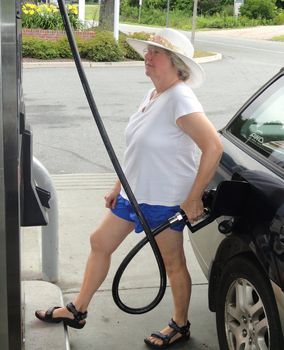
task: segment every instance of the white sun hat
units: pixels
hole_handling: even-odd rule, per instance
[[[205,74],[203,68],[193,59],[194,53],[194,49],[189,39],[183,34],[176,30],[168,28],[165,28],[156,34],[150,36],[148,40],[141,40],[132,38],[128,38],[127,41],[130,46],[143,57],[144,55],[144,51],[149,45],[161,48],[169,51],[173,53],[181,59],[190,70],[190,76],[187,82],[191,87],[196,87],[200,86],[203,82],[205,78]]]

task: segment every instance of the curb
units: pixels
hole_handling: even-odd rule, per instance
[[[222,55],[221,53],[213,52],[212,51],[212,55],[198,58],[195,58],[195,60],[196,62],[201,64],[203,63],[207,63],[217,61],[222,59]]]
[[[34,68],[74,68],[76,62],[72,61],[37,61],[33,62],[23,62],[23,66],[25,69]],[[144,61],[134,61],[112,62],[84,62],[83,60],[82,64],[84,68],[100,68],[100,67],[104,68],[109,67],[140,67],[144,66]],[[222,59],[222,54],[218,53],[213,53],[213,55],[197,58],[194,60],[198,63],[206,63],[216,61]]]
[[[64,305],[62,292],[60,288],[53,283],[42,281],[26,281],[22,281],[22,287],[24,298],[24,322],[25,330],[24,334],[25,338],[25,348],[31,350],[43,349],[64,350],[70,350],[68,331],[64,324],[61,324],[56,327],[50,324],[43,324],[35,319],[34,314],[34,310],[41,308],[46,309],[51,305]]]

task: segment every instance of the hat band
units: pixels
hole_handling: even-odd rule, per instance
[[[166,39],[158,35],[150,35],[149,40],[155,43],[159,44],[163,46],[167,49],[169,49],[175,51],[177,53],[184,55],[186,55],[184,51],[185,50],[180,49],[180,48],[175,46]]]

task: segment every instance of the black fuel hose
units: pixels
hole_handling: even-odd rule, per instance
[[[149,305],[142,308],[131,308],[122,303],[121,300],[115,300],[117,293],[114,293],[114,300],[118,306],[125,312],[133,314],[141,314],[152,310],[162,299],[166,290],[167,280],[164,263],[159,249],[154,237],[153,233],[146,220],[131,189],[119,162],[116,155],[107,133],[98,110],[94,99],[86,76],[83,68],[77,46],[74,37],[68,16],[65,6],[64,0],[58,0],[58,4],[69,43],[76,66],[81,82],[83,88],[96,124],[106,149],[114,168],[121,183],[136,214],[140,221],[144,231],[153,251],[156,260],[158,265],[160,277],[160,283],[159,290],[155,298]]]
[[[145,306],[137,308],[130,307],[123,303],[120,297],[119,292],[119,284],[122,276],[126,268],[139,251],[149,242],[148,236],[146,236],[134,246],[126,256],[122,262],[117,270],[113,280],[112,288],[112,292],[113,298],[117,306],[122,310],[128,313],[135,314],[142,314],[148,312],[157,306],[157,303],[155,299],[152,302]],[[180,221],[185,219],[186,217],[184,212],[178,213],[167,221],[156,228],[152,233],[153,237],[157,235],[163,231],[171,225],[175,221]]]
[[[144,307],[136,308],[132,308],[124,304],[121,299],[119,293],[119,284],[122,276],[126,268],[139,251],[149,242],[147,235],[145,238],[138,242],[126,256],[117,270],[117,271],[113,280],[112,291],[113,298],[120,309],[128,313],[136,314],[140,314],[145,313],[153,309],[157,305],[154,300],[148,305]],[[172,224],[176,222],[184,221],[187,226],[190,230],[193,233],[212,222],[215,218],[214,213],[211,212],[209,208],[205,207],[204,210],[204,216],[201,221],[193,225],[189,221],[185,213],[182,209],[172,217],[171,217],[165,222],[158,226],[152,233],[154,237],[166,229]],[[207,192],[203,195],[203,204],[208,204],[208,201],[210,201],[213,194],[211,190],[211,193]]]

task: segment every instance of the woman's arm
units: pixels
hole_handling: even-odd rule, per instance
[[[196,177],[190,192],[181,207],[185,212],[190,222],[193,222],[199,219],[203,214],[204,210],[202,200],[202,196],[207,186],[214,175],[219,163],[223,151],[223,147],[217,132],[212,124],[205,115],[204,113],[193,113],[182,117],[177,120],[177,125],[187,134],[188,134],[197,145],[202,152]]]

